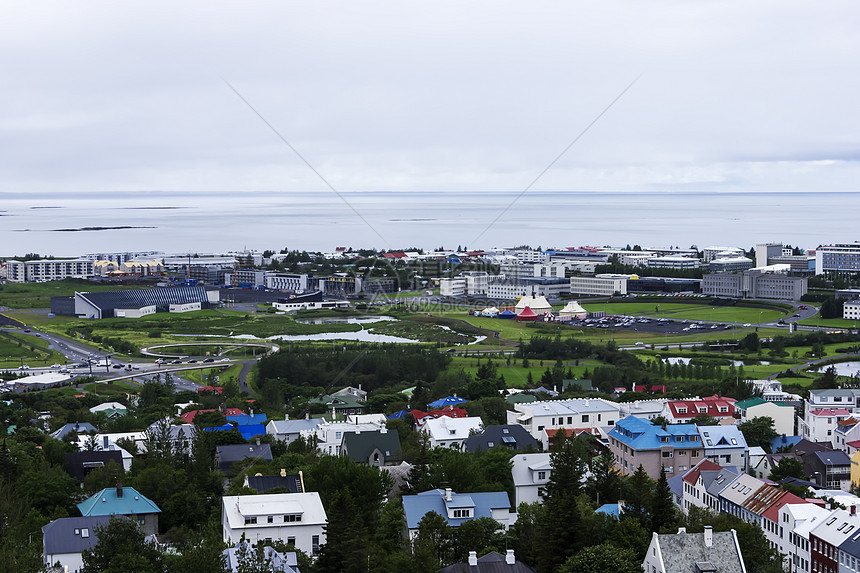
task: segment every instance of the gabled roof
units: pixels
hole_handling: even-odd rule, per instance
[[[746,474],[741,474],[727,487],[722,490],[720,497],[739,506],[741,506],[765,485],[765,482]]]
[[[447,397],[428,403],[428,407],[435,408],[444,408],[448,406],[455,406],[462,403],[467,402],[464,398],[456,396],[447,396]]]
[[[247,425],[239,425],[237,428],[240,433],[245,440],[250,440],[256,436],[265,435],[267,430],[263,424],[249,424]]]
[[[758,397],[754,397],[748,399],[739,401],[735,403],[735,408],[745,410],[751,407],[769,403],[762,398]]]
[[[253,489],[260,493],[265,493],[276,488],[285,488],[291,493],[303,493],[300,474],[286,474],[285,471],[283,475],[263,475],[247,476],[248,487]]]
[[[827,417],[832,416],[846,416],[850,415],[850,410],[843,408],[820,408],[809,412],[810,415],[819,416],[823,416]]]
[[[723,468],[717,464],[708,459],[704,459],[688,471],[683,476],[683,481],[692,484],[696,484],[702,471],[709,471],[707,470],[717,471]]]
[[[718,426],[703,426],[697,427],[701,436],[703,445],[709,449],[718,449],[747,448],[747,444],[743,435],[740,431],[737,426],[732,425],[728,426],[716,425]]]
[[[533,471],[545,471],[549,472],[552,470],[550,453],[532,453],[528,454],[517,454],[512,459],[512,476],[515,487],[535,484],[533,477]]]
[[[212,412],[217,410],[211,409],[205,410],[193,410],[185,413],[180,416],[186,423],[193,423],[194,419],[198,413]],[[228,408],[224,412],[225,416],[231,416],[242,415],[245,413],[243,411],[237,408]]]
[[[271,420],[267,425],[267,432],[274,434],[282,434],[289,435],[294,434],[298,435],[302,431],[314,430],[326,421],[322,418],[313,418],[309,419],[281,420]]]
[[[729,532],[712,532],[712,547],[705,547],[704,533],[653,534],[660,548],[666,573],[688,573],[695,570],[695,564],[713,564],[714,570],[723,573],[744,573],[745,569],[734,531]]]
[[[91,424],[86,422],[80,423],[67,423],[50,434],[52,438],[60,440],[69,433],[76,432],[77,434],[86,433],[98,433],[97,428]]]
[[[458,526],[464,522],[482,517],[492,517],[492,509],[510,509],[510,502],[506,492],[482,492],[463,494],[451,493],[451,501],[446,501],[446,490],[436,489],[420,493],[416,495],[403,495],[402,500],[408,529],[416,529],[420,521],[427,512],[434,511],[440,515],[452,526]],[[448,518],[448,507],[465,508],[469,507],[473,508],[473,518]]]
[[[655,426],[648,421],[633,416],[629,416],[616,423],[609,435],[637,450],[659,449],[663,447],[682,448],[701,448],[702,444],[695,424],[681,424],[667,425],[665,429],[659,426]]]
[[[835,451],[819,451],[813,452],[813,456],[820,460],[825,466],[851,466],[851,461],[845,452],[838,450]]]
[[[535,451],[540,450],[537,440],[530,435],[523,426],[516,424],[512,425],[491,425],[484,428],[483,432],[468,437],[464,444],[464,449],[469,452],[482,451],[488,450],[496,446],[504,446],[515,450],[519,450],[531,448]]]
[[[723,398],[712,396],[696,400],[673,400],[667,402],[667,406],[674,418],[693,418],[699,415],[706,415],[714,417],[728,417],[733,415],[734,411],[734,400],[730,398]],[[719,408],[726,408],[726,412],[720,412]]]
[[[260,516],[286,514],[301,514],[301,521],[303,525],[325,525],[327,521],[327,516],[318,492],[308,492],[304,493],[293,493],[226,496],[222,498],[222,514],[226,519],[227,525],[232,529],[243,529],[245,525],[245,516]]]
[[[267,422],[267,416],[263,412],[258,414],[231,414],[226,416],[227,421],[236,423],[240,426],[245,425],[265,425]]]
[[[480,431],[482,427],[482,421],[480,417],[452,418],[443,417],[443,418],[428,420],[423,427],[431,436],[435,441],[460,440],[464,440],[469,437],[471,431]]]
[[[782,447],[792,447],[803,439],[799,436],[786,436],[784,435],[773,438],[770,442],[771,450],[775,452]]]
[[[400,451],[401,447],[398,430],[394,429],[387,430],[349,432],[343,434],[341,450],[354,462],[367,463],[370,456],[378,449],[387,460],[400,459]]]
[[[100,515],[96,516],[62,518],[53,521],[42,527],[43,539],[43,554],[48,555],[71,554],[81,553],[85,550],[91,549],[99,542],[95,529],[107,526],[110,520],[111,515]],[[125,519],[122,515],[118,518]]]
[[[161,513],[157,505],[131,487],[118,486],[114,488],[106,488],[77,505],[83,516],[128,515],[139,515]]]
[[[762,514],[763,517],[775,523],[779,523],[779,512],[784,506],[811,505],[805,500],[789,492],[783,492],[783,495],[779,496]]]
[[[459,418],[463,418],[468,417],[468,412],[464,409],[451,406],[445,406],[445,407],[432,410],[428,412],[424,412],[420,410],[412,410],[410,413],[417,424],[422,425],[428,419],[433,419],[442,417]]]
[[[259,445],[253,444],[244,444],[224,445],[216,447],[216,456],[221,464],[229,464],[249,458],[259,458],[270,462],[272,458],[271,448],[269,444],[263,443]]]
[[[765,484],[743,503],[743,507],[748,510],[757,515],[761,515],[782,497],[786,492],[771,484]]]
[[[72,452],[65,454],[64,465],[64,469],[79,482],[83,481],[88,472],[98,467],[103,467],[112,461],[117,464],[120,468],[123,467],[123,457],[121,452],[117,450],[110,450],[106,451],[94,451]]]
[[[829,544],[839,547],[847,538],[856,536],[860,531],[860,517],[850,514],[846,511],[841,509],[834,509],[825,520],[810,531],[810,534],[815,536]]]
[[[495,551],[492,551],[487,554],[477,559],[477,565],[471,566],[466,562],[455,563],[440,570],[439,573],[535,573],[534,569],[516,559],[513,564],[507,564],[506,557]]]

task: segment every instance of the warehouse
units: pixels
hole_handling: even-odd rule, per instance
[[[75,293],[74,302],[74,316],[97,319],[119,317],[134,318],[157,312],[169,312],[172,304],[176,308],[207,308],[219,302],[218,290],[208,291],[203,286],[177,286],[146,289],[83,293]]]

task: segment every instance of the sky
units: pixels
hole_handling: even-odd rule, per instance
[[[84,195],[155,191],[200,193],[260,191],[283,195],[308,191],[358,193],[369,191],[507,193],[513,198],[529,186],[536,191],[677,192],[856,192],[860,173],[860,75],[856,57],[860,50],[860,5],[855,2],[740,1],[498,2],[325,1],[175,2],[5,2],[0,20],[0,61],[4,88],[0,93],[0,202],[23,199],[52,203]],[[579,135],[577,142],[541,176],[542,171]],[[272,127],[300,153],[313,170],[281,140]]]

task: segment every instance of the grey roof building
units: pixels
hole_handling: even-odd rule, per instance
[[[59,562],[62,567],[67,567],[69,572],[77,572],[82,566],[82,552],[93,548],[98,542],[96,528],[107,526],[112,516],[91,516],[85,517],[62,518],[52,521],[42,528],[43,538],[43,562],[49,566]]]
[[[517,451],[530,450],[537,452],[541,450],[540,445],[536,439],[529,434],[523,426],[516,424],[509,424],[505,425],[493,425],[485,427],[482,433],[469,436],[464,443],[464,449],[469,452],[485,451],[497,446],[503,446]]]
[[[73,432],[78,433],[76,434],[89,433],[95,434],[99,432],[96,427],[89,423],[84,422],[82,423],[67,423],[50,434],[51,437],[55,439],[62,440],[67,435]]]
[[[266,493],[276,488],[284,488],[290,493],[304,493],[301,477],[299,474],[287,474],[283,468],[279,475],[257,475],[253,476],[245,475],[243,486],[256,490],[259,493]]]
[[[234,463],[250,458],[258,458],[270,463],[273,459],[270,444],[237,444],[233,445],[216,446],[215,465],[219,471],[228,472],[230,471]]]
[[[358,463],[365,463],[376,466],[397,465],[402,460],[399,434],[397,430],[382,429],[375,431],[347,432],[343,434],[341,449],[341,453]]]
[[[117,450],[110,450],[106,451],[94,451],[72,452],[66,454],[64,461],[64,470],[76,479],[79,484],[83,482],[86,476],[91,472],[96,469],[104,467],[112,461],[117,464],[119,468],[123,469],[123,460],[121,452]]]
[[[645,573],[703,573],[708,572],[717,573],[747,573],[735,530],[727,532],[714,532],[710,526],[706,526],[704,533],[688,533],[682,527],[677,534],[662,534],[654,533],[642,566]]]
[[[478,559],[476,551],[470,551],[468,559],[466,562],[455,563],[440,570],[439,573],[535,573],[534,569],[515,559],[514,550],[507,550],[506,555],[502,555],[498,552],[492,551]]]

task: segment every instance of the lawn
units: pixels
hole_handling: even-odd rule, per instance
[[[50,298],[54,296],[72,296],[76,292],[93,292],[110,291],[126,289],[144,288],[152,285],[133,285],[99,284],[80,279],[67,279],[59,281],[52,281],[44,283],[9,283],[0,285],[0,306],[5,306],[16,309],[33,308],[50,308]]]
[[[798,321],[798,324],[812,326],[829,327],[843,329],[854,329],[858,328],[858,321],[854,320],[847,320],[839,318],[827,319],[822,319],[818,316]]]
[[[525,388],[530,371],[535,384],[539,382],[547,368],[552,368],[555,363],[549,360],[545,361],[535,360],[530,360],[528,369],[522,366],[522,361],[511,358],[509,366],[505,358],[493,358],[492,360],[496,365],[498,373],[504,377],[508,388]],[[565,370],[570,369],[576,378],[582,378],[586,370],[592,371],[596,366],[604,365],[600,361],[589,359],[565,361]],[[477,357],[454,356],[450,369],[456,370],[462,369],[468,374],[474,376],[478,369],[479,361]],[[481,359],[480,363],[485,363],[487,359]]]
[[[90,383],[83,386],[83,388],[86,392],[108,397],[130,394],[135,394],[141,389],[136,385],[120,381],[116,382],[106,383]]]
[[[762,308],[754,308],[734,306],[713,306],[690,303],[674,303],[660,300],[651,302],[623,302],[619,303],[585,304],[584,309],[591,311],[604,311],[608,314],[638,316],[661,317],[677,319],[698,320],[713,322],[751,323],[772,322],[784,317],[786,313],[782,310]]]

